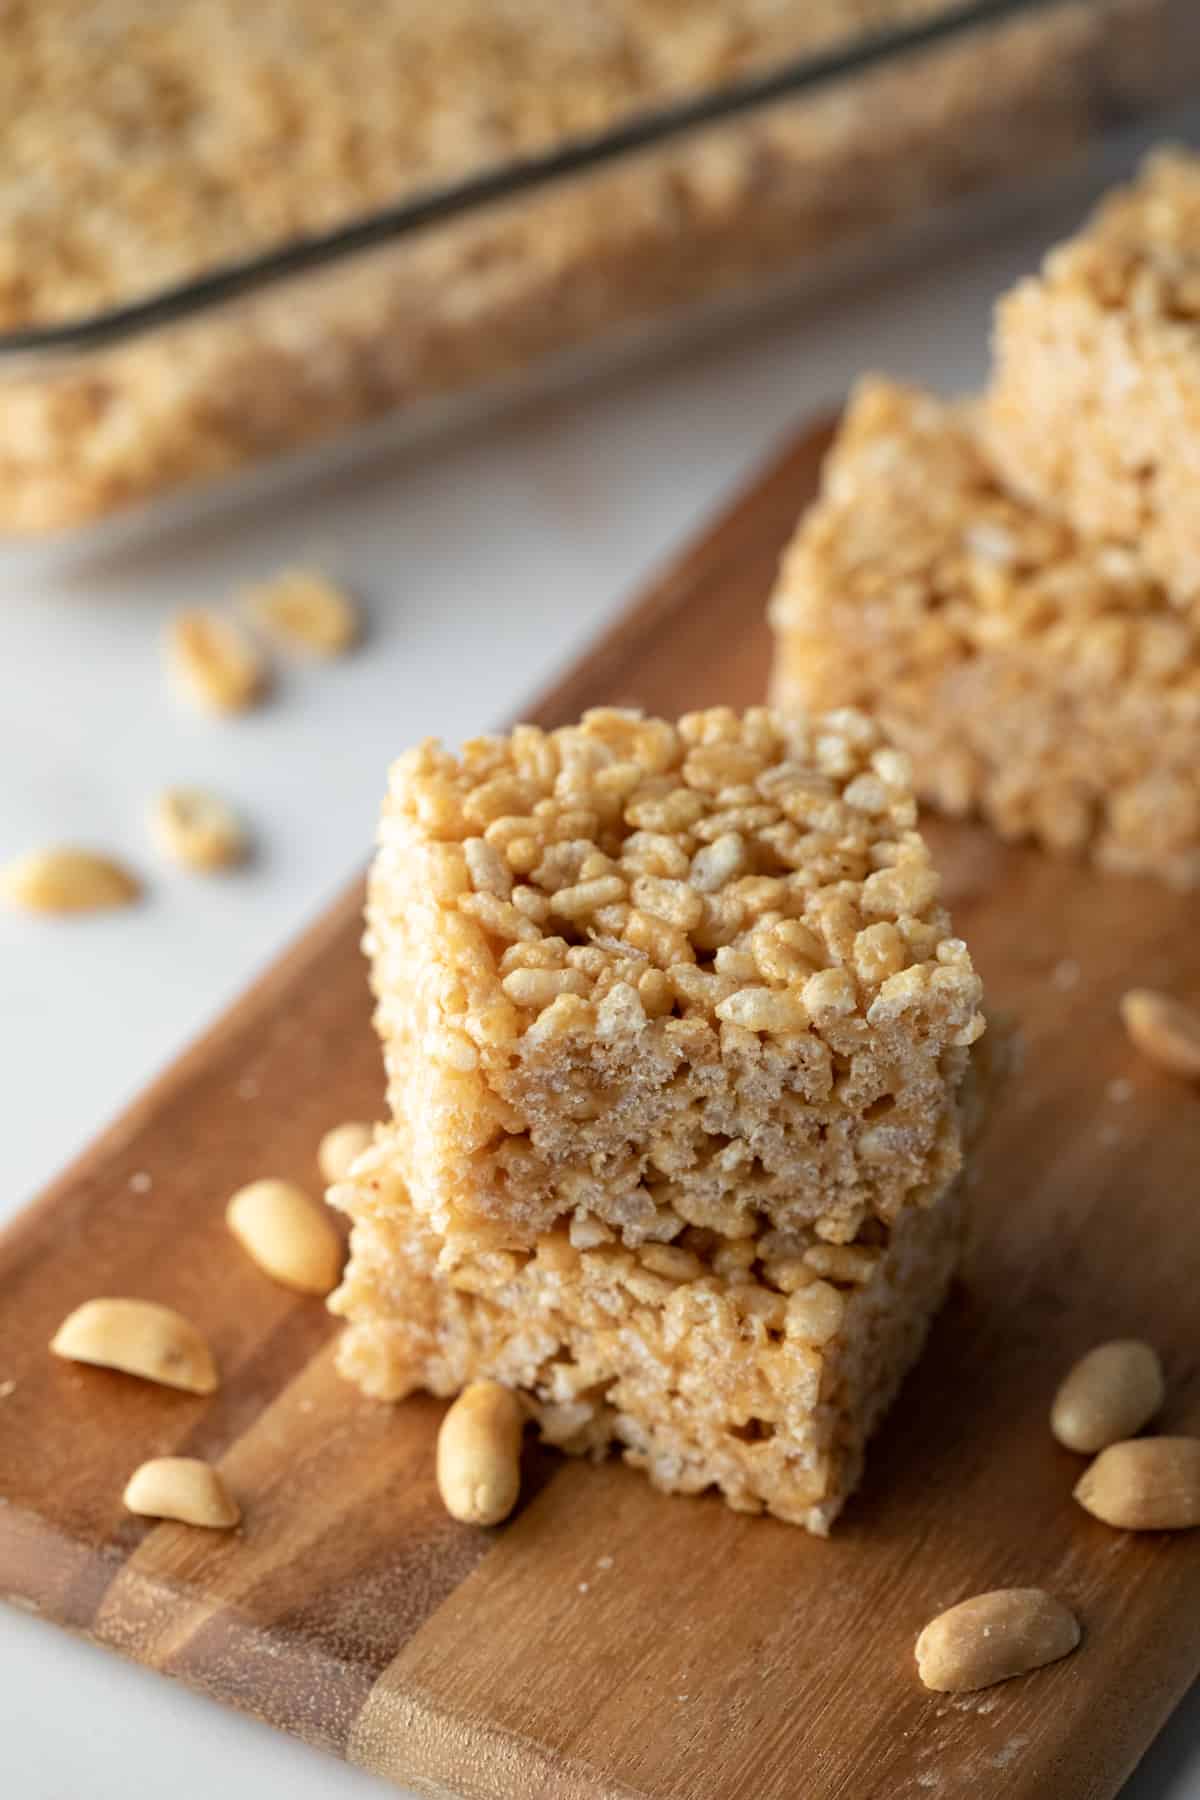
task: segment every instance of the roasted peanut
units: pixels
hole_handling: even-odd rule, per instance
[[[1091,1454],[1139,1432],[1159,1412],[1165,1397],[1165,1385],[1160,1361],[1152,1346],[1137,1340],[1117,1340],[1094,1348],[1073,1365],[1054,1397],[1050,1418],[1052,1434],[1065,1448]]]
[[[1088,1468],[1074,1488],[1074,1497],[1087,1512],[1114,1528],[1129,1530],[1182,1530],[1200,1525],[1200,1438],[1177,1436],[1135,1439],[1108,1445]]]
[[[111,857],[66,845],[27,852],[0,869],[0,891],[15,905],[29,911],[55,913],[85,912],[129,904],[138,898],[141,891],[139,881]]]
[[[325,1181],[330,1184],[343,1180],[357,1157],[371,1145],[373,1134],[372,1126],[366,1122],[350,1121],[330,1129],[321,1139],[317,1155],[319,1169]]]
[[[146,1461],[135,1470],[124,1490],[123,1501],[128,1510],[143,1516],[173,1520],[213,1529],[229,1529],[240,1521],[240,1510],[219,1472],[202,1460],[182,1457],[164,1457]]]
[[[1200,1013],[1169,996],[1146,989],[1132,989],[1121,1000],[1121,1016],[1130,1039],[1146,1058],[1166,1071],[1186,1077],[1200,1077]]]
[[[437,1484],[443,1501],[451,1516],[467,1524],[496,1525],[511,1513],[519,1497],[521,1437],[524,1417],[516,1396],[498,1382],[488,1380],[471,1383],[451,1406],[440,1427],[437,1449]]]
[[[243,603],[257,625],[288,648],[323,658],[332,658],[349,649],[361,632],[358,612],[350,598],[323,574],[306,568],[287,569],[272,579],[247,589]]]
[[[175,1310],[150,1302],[120,1298],[97,1298],[78,1307],[62,1322],[49,1347],[55,1354],[66,1359],[120,1370],[158,1383],[200,1394],[213,1393],[219,1382],[210,1349],[194,1326]]]
[[[1041,1588],[1013,1589],[994,1590],[969,1598],[934,1618],[921,1632],[915,1645],[919,1678],[927,1688],[942,1692],[974,1691],[1026,1673],[1068,1655],[1081,1641],[1077,1619],[1064,1605]]]
[[[232,1195],[226,1210],[226,1223],[247,1254],[274,1280],[302,1292],[325,1296],[338,1282],[342,1260],[342,1243],[327,1213],[296,1184],[276,1179],[262,1179],[249,1184]]]
[[[152,828],[164,851],[179,864],[197,871],[208,872],[232,866],[243,860],[248,848],[248,835],[233,809],[221,797],[201,789],[176,787],[164,790],[155,802],[151,817]]]
[[[209,609],[191,608],[177,615],[170,626],[167,639],[168,668],[181,691],[205,710],[221,713],[245,710],[259,699],[266,685],[266,668],[252,641],[236,623]]]

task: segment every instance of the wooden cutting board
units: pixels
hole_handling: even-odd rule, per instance
[[[979,830],[936,828],[949,892],[994,1000],[1022,1018],[1028,1051],[982,1156],[978,1231],[965,1279],[875,1446],[865,1486],[829,1542],[701,1500],[663,1499],[622,1465],[573,1465],[531,1448],[523,1509],[495,1533],[456,1526],[439,1507],[432,1472],[439,1405],[422,1398],[392,1409],[363,1399],[333,1373],[334,1324],[319,1305],[275,1288],[235,1249],[221,1222],[227,1194],[250,1177],[277,1173],[316,1186],[315,1144],[330,1124],[376,1111],[382,1092],[359,945],[357,888],[0,1239],[0,1594],[289,1732],[428,1794],[486,1800],[902,1800],[1081,1800],[1112,1794],[1200,1668],[1200,1533],[1135,1537],[1109,1532],[1069,1497],[1081,1464],[1051,1441],[1045,1415],[1058,1376],[1081,1349],[1112,1334],[1147,1334],[1163,1351],[1169,1374],[1168,1429],[1200,1429],[1196,1279],[1199,1094],[1140,1063],[1116,1024],[1117,997],[1133,981],[1200,993],[1196,902],[1000,846]],[[813,432],[787,451],[530,714],[550,726],[601,700],[665,711],[762,696],[768,650],[762,610],[779,549],[813,488],[826,434]],[[1085,1642],[1066,1663],[976,1697],[936,1698],[915,1681],[912,1641],[928,1616],[972,1592],[1004,1584],[1044,1584],[1079,1610]],[[225,1379],[212,1399],[193,1398],[49,1357],[45,1347],[61,1317],[87,1296],[147,1296],[181,1307],[214,1343]],[[135,1520],[119,1504],[125,1476],[141,1459],[175,1451],[218,1460],[244,1505],[244,1527],[233,1537]]]

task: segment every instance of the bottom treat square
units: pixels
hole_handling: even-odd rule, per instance
[[[384,1132],[330,1197],[356,1218],[350,1268],[331,1306],[351,1321],[340,1348],[340,1368],[368,1393],[396,1400],[417,1387],[448,1396],[477,1378],[491,1377],[521,1391],[544,1439],[570,1453],[600,1455],[613,1445],[663,1491],[690,1494],[715,1486],[734,1509],[769,1513],[824,1536],[861,1476],[865,1444],[919,1353],[958,1262],[963,1226],[963,1177],[888,1228],[873,1222],[853,1245],[831,1245],[805,1230],[728,1240],[692,1227],[673,1243],[576,1249],[561,1228],[542,1237],[532,1251],[506,1247],[498,1234],[443,1241],[410,1205],[396,1170],[395,1138]]]

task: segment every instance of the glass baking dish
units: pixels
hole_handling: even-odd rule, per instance
[[[1192,0],[819,0],[827,28],[852,15],[872,24],[789,58],[754,58],[753,18],[773,11],[769,0],[687,11],[747,27],[733,79],[672,92],[661,105],[611,109],[600,130],[549,140],[494,165],[478,161],[453,181],[416,190],[394,204],[81,315],[32,320],[0,335],[0,531],[13,537],[80,525],[387,419],[441,416],[454,396],[505,392],[587,344],[644,342],[699,315],[801,278],[805,289],[894,250],[916,228],[990,189],[1031,184],[1115,122],[1193,89],[1200,66],[1200,23]],[[666,0],[604,0],[599,13],[652,9]],[[812,25],[814,13],[794,3],[790,13]]]

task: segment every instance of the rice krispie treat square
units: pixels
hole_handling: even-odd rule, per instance
[[[1184,888],[1200,884],[1200,622],[1172,607],[1163,588],[1131,551],[1081,540],[1067,524],[1030,507],[1002,487],[973,428],[973,412],[882,379],[860,385],[826,465],[820,498],[803,520],[783,563],[771,610],[776,637],[772,697],[783,710],[845,706],[867,707],[911,758],[920,795],[950,815],[979,814],[1006,838],[1031,837],[1050,850],[1088,854],[1107,869],[1151,874]]]
[[[519,1390],[544,1439],[570,1453],[601,1456],[614,1444],[663,1491],[693,1495],[714,1486],[735,1510],[770,1513],[823,1536],[860,1477],[865,1443],[918,1354],[954,1271],[961,1242],[963,1176],[929,1206],[906,1208],[893,1228],[869,1220],[855,1244],[826,1244],[808,1226],[780,1232],[761,1223],[751,1235],[730,1239],[690,1226],[672,1243],[577,1245],[560,1223],[522,1250],[507,1247],[503,1233],[449,1246],[409,1201],[401,1177],[405,1127],[380,1135],[330,1199],[356,1217],[349,1268],[331,1307],[351,1320],[339,1347],[340,1370],[370,1394],[393,1401],[420,1387],[445,1397],[486,1376]]]
[[[916,825],[908,765],[867,718],[849,710],[815,721],[718,708],[670,722],[604,709],[551,734],[528,726],[468,743],[457,756],[428,741],[394,765],[370,887],[367,937],[402,1178],[413,1207],[445,1239],[495,1225],[506,1248],[528,1247],[562,1222],[575,1248],[673,1242],[689,1225],[731,1239],[808,1227],[835,1244],[947,1187],[962,1161],[959,1091],[970,1045],[983,1029],[978,978],[938,899],[938,877]]]
[[[1194,609],[1200,601],[1200,208],[1200,156],[1169,150],[1149,157],[1137,180],[1107,197],[1078,236],[1048,254],[1040,274],[1024,281],[999,305],[995,337],[996,369],[987,399],[986,425],[996,464],[1011,487],[1067,519],[1082,534],[1135,546],[1149,571],[1161,580],[1175,604]]]

